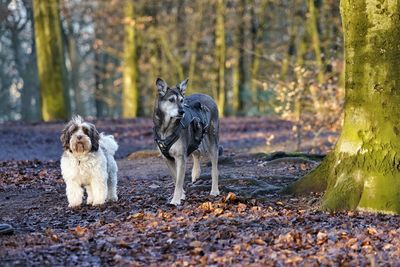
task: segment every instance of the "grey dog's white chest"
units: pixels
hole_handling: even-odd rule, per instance
[[[169,151],[170,156],[174,158],[179,157],[185,156],[186,154],[187,147],[184,144],[181,138],[179,138],[171,147]],[[200,145],[197,150],[202,155],[203,155],[207,152],[207,148],[203,145],[204,143],[208,142],[208,137],[206,136],[202,139],[204,139],[200,144]],[[160,153],[162,152],[159,149]]]
[[[178,157],[183,156],[186,152],[183,145],[182,140],[180,137],[171,147],[169,151],[169,154],[173,157]]]

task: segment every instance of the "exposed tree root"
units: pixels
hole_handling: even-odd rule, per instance
[[[332,161],[331,159],[332,155],[328,155],[322,163],[315,169],[303,177],[286,187],[280,192],[287,194],[293,194],[298,195],[307,194],[311,192],[323,192],[327,187],[327,175],[329,172]]]
[[[271,161],[276,159],[285,158],[302,158],[314,161],[320,161],[324,159],[326,155],[322,154],[312,154],[293,152],[289,152],[291,153],[281,151],[277,151],[272,153],[267,154],[263,153],[257,154],[257,156],[261,157],[265,160],[267,161]]]
[[[299,164],[303,163],[314,164],[318,163],[316,161],[301,157],[286,157],[282,158],[279,158],[275,159],[265,162],[261,165],[266,166],[267,166],[275,164],[284,163],[290,163]]]

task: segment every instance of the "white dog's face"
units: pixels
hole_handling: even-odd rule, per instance
[[[97,151],[99,146],[99,134],[94,125],[83,121],[80,116],[75,116],[65,127],[62,132],[61,138],[60,138],[64,148],[64,150],[68,150],[74,154],[86,154],[90,152]]]

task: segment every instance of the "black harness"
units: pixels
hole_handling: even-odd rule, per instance
[[[208,108],[204,106],[198,101],[192,101],[184,104],[184,113],[183,117],[179,120],[178,125],[172,134],[162,140],[154,127],[154,131],[155,141],[163,155],[170,160],[174,160],[174,158],[168,153],[173,144],[180,138],[180,134],[182,130],[187,129],[190,125],[192,126],[190,129],[194,138],[191,138],[187,151],[188,156],[193,152],[198,149],[205,133],[208,130],[210,118],[210,112]]]

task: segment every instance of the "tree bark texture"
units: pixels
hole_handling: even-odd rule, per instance
[[[400,53],[400,2],[395,0],[382,1],[374,0],[342,0],[340,4],[345,38],[345,86],[346,90],[345,115],[342,133],[334,149],[319,167],[303,178],[289,187],[289,191],[300,193],[308,191],[321,191],[326,190],[322,203],[322,208],[328,210],[357,209],[378,212],[400,214],[400,67],[399,63]]]
[[[223,117],[224,113],[225,101],[225,24],[225,18],[224,20],[225,12],[225,0],[217,0],[217,10],[215,30],[215,43],[217,66],[218,78],[217,89],[217,93],[216,98],[220,117]]]
[[[59,8],[59,4],[58,0],[50,0],[46,1],[40,0],[33,0],[36,50],[37,54],[37,62],[41,92],[42,114],[43,120],[48,121],[56,119],[66,119],[68,115],[67,108],[67,94],[65,88],[64,58],[60,19]]]
[[[123,76],[122,108],[122,112],[123,118],[133,118],[137,117],[139,100],[139,95],[137,85],[137,59],[136,52],[135,29],[135,21],[134,2],[131,0],[126,0],[125,5],[125,33],[123,61],[124,61]]]

